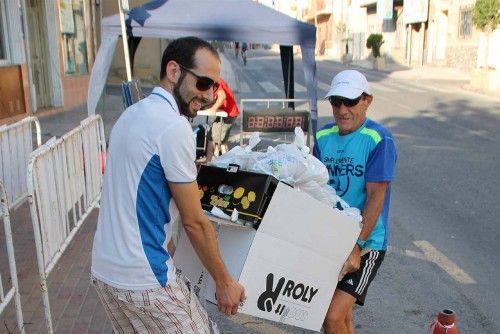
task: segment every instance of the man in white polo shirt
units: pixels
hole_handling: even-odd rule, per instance
[[[175,266],[166,246],[171,237],[173,215],[180,214],[183,226],[198,256],[216,282],[217,303],[220,310],[228,315],[235,314],[239,304],[245,299],[244,288],[231,277],[221,258],[213,226],[203,213],[199,199],[195,161],[196,148],[188,118],[195,117],[198,110],[211,102],[218,85],[220,70],[220,59],[215,49],[205,41],[192,36],[171,41],[163,53],[160,74],[160,86],[154,88],[152,94],[126,109],[115,125],[111,134],[100,209],[92,256],[92,281],[111,321],[115,332],[136,333],[209,333],[209,323],[207,315],[181,275],[176,273]]]

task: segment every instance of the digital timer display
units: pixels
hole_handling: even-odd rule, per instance
[[[300,127],[306,133],[309,129],[309,112],[305,111],[296,111],[292,109],[265,109],[261,110],[244,111],[243,116],[243,131],[248,132],[294,132],[295,127]]]

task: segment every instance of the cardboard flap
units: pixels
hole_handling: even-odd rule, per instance
[[[269,235],[262,234],[255,238],[248,257],[240,277],[240,282],[245,288],[247,292],[247,299],[240,312],[263,318],[312,330],[319,331],[332,297],[336,284],[340,264],[336,264],[314,252],[295,245],[291,243]]]
[[[239,278],[247,256],[256,232],[253,228],[217,219],[217,238],[221,256],[231,276],[237,280]],[[203,266],[198,257],[184,229],[181,230],[176,252],[174,256],[174,262],[177,268],[189,279],[193,286],[196,294],[201,293],[198,297],[205,298],[216,305],[215,290],[215,282]],[[209,218],[214,219],[214,217]]]
[[[257,233],[267,234],[305,248],[330,259],[340,252],[350,252],[359,235],[361,227],[353,218],[316,200],[306,193],[302,192],[280,183],[274,193],[265,215]],[[332,242],[336,243],[334,248]]]

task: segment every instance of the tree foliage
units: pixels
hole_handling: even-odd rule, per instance
[[[490,32],[496,29],[500,24],[500,0],[477,0],[474,7],[472,19],[473,24],[478,28],[483,31]]]
[[[383,36],[382,34],[370,34],[367,40],[366,45],[367,48],[372,49],[373,56],[376,58],[381,56],[380,50],[383,43],[384,43]]]

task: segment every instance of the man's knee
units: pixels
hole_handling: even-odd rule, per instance
[[[352,321],[352,308],[354,304],[356,299],[349,294],[343,291],[337,289],[334,294],[323,324],[325,334],[349,333],[350,325]]]
[[[346,320],[347,320],[346,316],[347,315],[340,312],[328,312],[327,316],[325,318],[323,326],[325,333],[343,333],[346,327]]]

